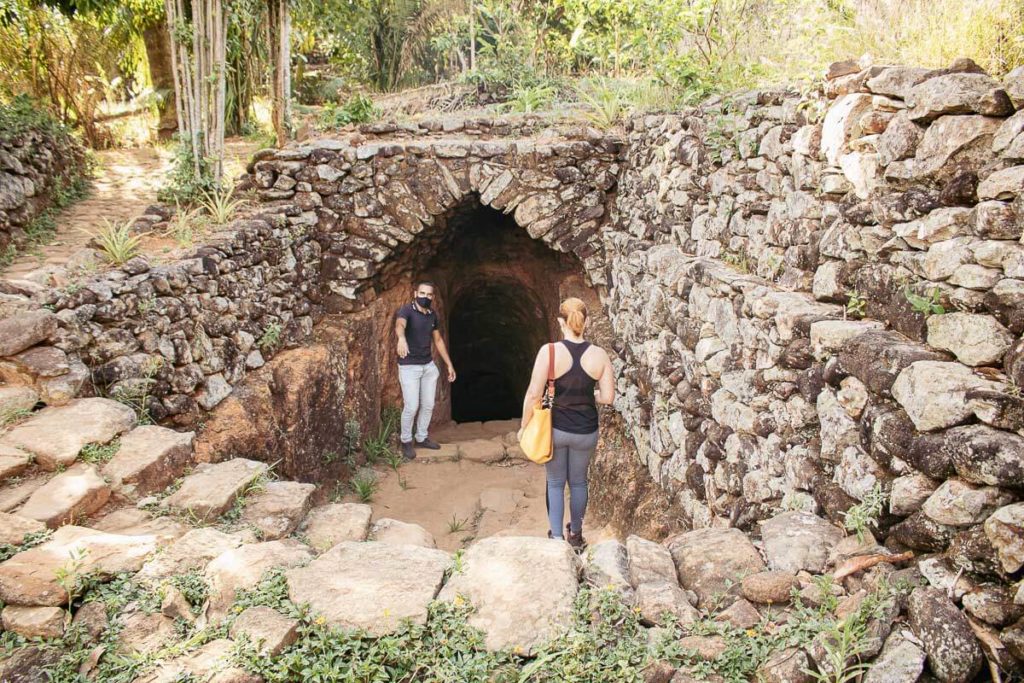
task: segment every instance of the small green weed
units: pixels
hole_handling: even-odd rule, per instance
[[[25,408],[14,408],[0,414],[0,428],[8,427],[21,421],[31,416],[33,410]]]
[[[354,94],[344,104],[340,106],[330,102],[326,103],[317,122],[317,126],[322,130],[337,128],[352,124],[365,123],[373,120],[379,116],[379,112],[371,99],[361,94]]]
[[[904,290],[904,295],[906,299],[911,305],[914,311],[925,316],[936,315],[940,315],[946,312],[940,301],[941,294],[938,288],[933,288],[929,297],[925,297],[915,293],[908,285]]]
[[[866,313],[866,301],[856,289],[848,293],[848,300],[844,312],[844,318],[847,316],[858,319],[864,317]]]
[[[266,351],[275,349],[280,343],[283,330],[280,324],[276,322],[272,322],[265,327],[260,337],[256,342],[261,351]]]
[[[366,503],[371,502],[379,487],[379,481],[375,473],[370,470],[362,470],[354,475],[350,481],[350,486],[352,490],[361,502]]]
[[[522,113],[534,113],[549,107],[557,94],[557,89],[551,84],[540,83],[528,85],[517,85],[514,89],[509,100],[503,104],[506,111]]]
[[[468,520],[459,518],[453,513],[451,518],[448,522],[447,526],[449,534],[454,534],[460,532],[466,527]]]
[[[367,463],[374,464],[382,461],[390,462],[394,452],[393,442],[395,433],[400,423],[401,411],[394,407],[386,407],[382,412],[380,426],[376,435],[365,440],[364,449]]]
[[[851,507],[844,514],[844,523],[847,530],[856,533],[858,540],[862,542],[870,526],[876,525],[879,517],[884,510],[888,498],[877,482],[872,489],[861,502]]]
[[[118,451],[120,447],[120,441],[116,439],[107,444],[90,443],[84,446],[79,453],[79,459],[87,463],[97,465],[103,464],[109,461]]]
[[[582,103],[586,104],[585,118],[599,128],[609,128],[617,124],[625,113],[620,93],[612,84],[596,81],[585,86],[577,88],[577,95]]]

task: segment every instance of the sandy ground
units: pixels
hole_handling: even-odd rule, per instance
[[[88,195],[59,213],[55,218],[57,233],[54,241],[19,256],[0,276],[9,279],[19,279],[36,270],[65,266],[74,254],[82,249],[91,237],[86,231],[94,231],[102,227],[105,219],[115,223],[126,221],[141,214],[150,205],[155,203],[158,190],[165,185],[172,166],[172,149],[160,147],[141,147],[95,151],[96,169]],[[234,138],[226,141],[225,173],[228,178],[235,179],[242,172],[258,145],[242,138]],[[153,240],[142,248],[144,252],[162,251],[166,246],[163,242]]]
[[[440,451],[419,451],[417,459],[401,466],[397,471],[385,466],[377,466],[379,489],[370,503],[374,519],[389,518],[420,525],[433,535],[438,547],[450,551],[465,547],[475,539],[493,535],[545,536],[548,528],[545,500],[545,468],[523,459],[510,457],[495,463],[476,462],[467,458],[453,459],[450,455],[458,445],[477,439],[498,438],[519,427],[517,421],[460,424],[437,430],[431,435],[445,447]],[[590,544],[613,536],[611,530],[601,525],[594,515],[588,515],[584,525],[584,534]],[[506,509],[488,508],[488,500],[507,503]],[[357,502],[351,493],[345,500]]]

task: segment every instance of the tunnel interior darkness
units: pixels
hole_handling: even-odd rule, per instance
[[[451,387],[451,417],[455,422],[487,421],[519,417],[537,351],[554,333],[560,283],[564,277],[580,271],[576,257],[551,250],[538,240],[534,240],[508,216],[475,201],[459,208],[448,219],[444,238],[423,275],[436,282],[444,299],[442,313],[447,331],[445,336],[458,377]]]

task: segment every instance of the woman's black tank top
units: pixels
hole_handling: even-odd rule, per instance
[[[582,355],[590,346],[589,342],[574,343],[563,339],[562,343],[572,356],[572,365],[566,373],[555,379],[555,392],[552,413],[552,425],[554,429],[576,434],[590,434],[598,429],[598,414],[594,392],[596,381],[585,371],[580,362]]]

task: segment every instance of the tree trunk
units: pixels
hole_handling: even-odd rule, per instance
[[[291,110],[290,106],[291,84],[290,64],[291,60],[290,45],[290,32],[291,26],[289,6],[289,0],[268,0],[270,39],[270,54],[273,67],[272,90],[272,119],[278,146],[283,146],[289,138],[291,127]]]
[[[176,112],[173,68],[168,30],[166,19],[161,19],[147,27],[143,32],[143,37],[153,89],[163,97],[159,107],[158,140],[169,140],[178,128]]]

